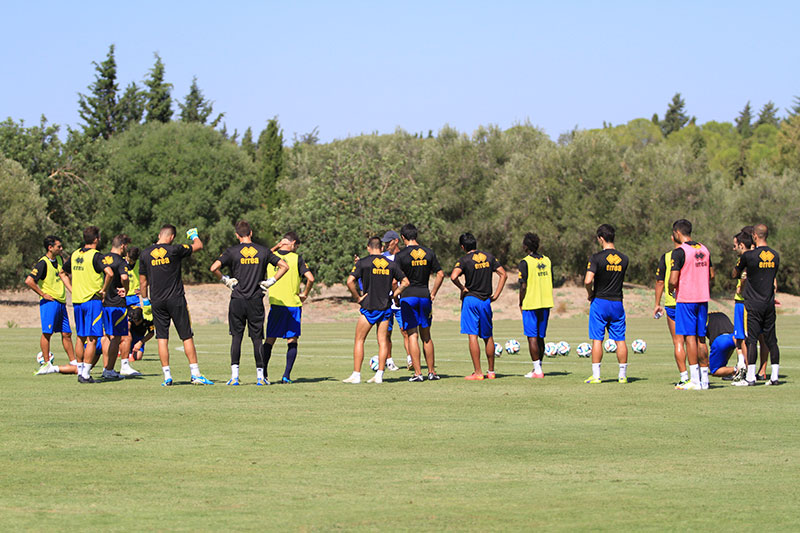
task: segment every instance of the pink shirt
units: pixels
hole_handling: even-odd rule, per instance
[[[707,248],[699,243],[692,244],[684,243],[679,247],[684,251],[685,257],[683,265],[680,269],[680,275],[676,299],[677,303],[697,303],[708,302],[710,298],[710,254]]]

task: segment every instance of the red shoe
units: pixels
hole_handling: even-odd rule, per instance
[[[486,378],[487,379],[496,379],[496,375],[495,372],[491,371],[487,373]]]
[[[483,380],[484,378],[483,374],[474,373],[470,375],[469,375],[464,378],[466,380]]]

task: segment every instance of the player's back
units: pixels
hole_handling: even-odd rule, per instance
[[[455,267],[461,269],[465,277],[465,286],[469,292],[469,295],[477,297],[482,300],[490,299],[492,292],[492,274],[499,267],[499,263],[493,255],[488,253],[476,250],[467,254],[457,261]]]
[[[628,257],[617,249],[606,249],[593,255],[590,260],[589,269],[594,272],[594,297],[599,298],[617,301],[623,300],[623,284],[629,261]]]
[[[184,296],[184,287],[182,282],[181,269],[182,259],[192,254],[192,248],[187,244],[178,245],[170,244],[154,244],[144,250],[140,257],[140,274],[147,276],[151,301],[161,301]]]
[[[441,266],[436,255],[432,249],[417,244],[408,246],[399,252],[396,257],[397,262],[409,281],[409,286],[403,293],[403,297],[411,297],[430,298],[429,281],[431,274],[441,270]]]
[[[778,252],[767,246],[760,246],[743,254],[736,268],[740,270],[745,269],[747,273],[747,279],[744,285],[743,293],[746,305],[765,304],[769,305],[774,304],[774,284],[780,262],[780,258]]]

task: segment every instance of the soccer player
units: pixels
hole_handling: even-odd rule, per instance
[[[672,263],[672,251],[681,245],[671,237],[673,245],[673,249],[663,254],[660,258],[656,273],[654,318],[658,319],[662,314],[666,313],[668,327],[673,343],[673,348],[675,360],[680,374],[680,378],[678,384],[686,384],[689,380],[689,376],[686,365],[686,354],[684,342],[678,342],[678,337],[675,333],[675,309],[676,303],[675,299],[669,291],[664,291],[665,287],[669,280]],[[661,297],[664,293],[664,307],[661,307]]]
[[[132,339],[131,349],[128,356],[130,360],[142,360],[146,343],[154,337],[155,331],[153,322],[144,317],[143,309],[138,306],[128,308],[130,321],[129,326],[129,332]]]
[[[444,274],[437,257],[432,249],[422,246],[417,242],[418,230],[413,224],[405,224],[401,229],[401,234],[405,247],[397,253],[396,260],[409,281],[409,287],[404,292],[400,304],[402,325],[401,329],[408,340],[406,347],[410,353],[414,375],[408,381],[417,382],[425,381],[421,372],[419,339],[422,339],[429,380],[438,380],[439,377],[435,370],[434,346],[430,333],[432,321],[432,305],[444,279]],[[433,289],[429,290],[428,284],[431,274],[435,274]]]
[[[403,326],[402,317],[400,306],[396,305],[393,296],[390,291],[390,298],[392,314],[389,320],[388,331],[388,346],[387,369],[391,371],[395,371],[399,370],[392,357],[393,351],[392,333],[396,322],[401,332],[405,352],[407,356],[407,361],[411,361],[411,354],[409,346],[409,338],[408,333]],[[381,239],[384,249],[382,255],[391,261],[395,261],[396,255],[400,250],[399,246],[400,236],[395,230],[388,230]]]
[[[590,303],[589,336],[592,341],[592,375],[583,382],[592,384],[601,383],[601,365],[603,354],[603,341],[607,329],[609,338],[616,343],[616,352],[619,365],[618,383],[627,383],[627,346],[625,342],[626,328],[626,316],[623,303],[623,284],[629,261],[627,256],[615,249],[615,228],[608,224],[603,224],[596,230],[596,238],[603,250],[593,255],[589,261],[584,281]]]
[[[204,246],[198,235],[197,228],[191,228],[186,233],[192,244],[175,245],[176,227],[167,223],[160,230],[157,243],[146,248],[142,253],[140,259],[140,296],[143,307],[152,305],[158,350],[164,377],[163,386],[171,386],[173,382],[169,365],[169,326],[173,322],[181,340],[190,368],[192,385],[213,385],[213,382],[202,375],[199,369],[190,318],[181,276],[181,261]]]
[[[71,331],[66,303],[66,290],[72,290],[69,278],[63,270],[63,259],[61,255],[63,248],[61,238],[51,235],[45,238],[43,243],[46,253],[37,263],[26,277],[25,284],[38,295],[40,299],[39,303],[42,332],[40,340],[40,346],[45,362],[35,374],[40,375],[52,373],[77,373],[77,361],[74,354],[71,336]],[[50,363],[50,342],[52,333],[61,332],[62,345],[71,364],[58,366]]]
[[[381,239],[375,235],[369,239],[367,245],[368,256],[358,260],[347,278],[346,284],[353,297],[361,305],[360,314],[356,326],[354,346],[354,370],[350,377],[344,380],[344,383],[357,384],[361,382],[361,368],[363,361],[365,340],[373,325],[377,324],[379,352],[379,368],[374,377],[369,380],[370,383],[382,383],[388,352],[388,326],[392,312],[390,306],[390,293],[393,280],[400,281],[393,295],[398,299],[410,282],[395,261],[389,260],[381,254]],[[362,281],[363,293],[359,294],[357,281]]]
[[[288,273],[269,289],[269,299],[270,309],[267,321],[266,340],[263,347],[265,369],[268,365],[276,338],[287,338],[287,348],[285,369],[280,382],[287,384],[292,383],[291,374],[298,352],[298,342],[301,331],[302,305],[306,301],[314,283],[314,277],[303,258],[297,252],[300,242],[297,233],[291,231],[286,233],[273,250],[288,266]],[[270,264],[267,270],[267,276],[277,278],[278,268]],[[305,280],[305,287],[301,295],[300,286],[303,279]]]
[[[675,332],[679,342],[685,342],[690,374],[690,381],[674,386],[679,390],[703,390],[708,388],[708,349],[705,341],[708,309],[708,302],[710,298],[710,283],[714,276],[714,271],[710,253],[706,246],[691,239],[692,223],[685,219],[679,219],[673,223],[673,239],[681,244],[672,253],[671,270],[669,280],[669,291],[675,296],[676,306]]]
[[[737,368],[726,366],[735,347],[735,343],[734,326],[726,315],[720,312],[708,313],[707,330],[708,343],[710,348],[709,363],[709,370],[711,375],[725,379],[730,379],[737,372]]]
[[[483,380],[484,376],[481,368],[478,338],[484,339],[488,368],[487,379],[495,379],[494,363],[495,359],[491,303],[499,298],[505,284],[507,276],[505,270],[491,254],[477,250],[477,241],[472,233],[463,233],[459,238],[459,243],[465,254],[456,263],[450,278],[459,290],[462,303],[461,308],[461,333],[468,335],[468,345],[474,369],[473,373],[464,378],[468,380]],[[496,289],[492,292],[492,272],[500,276]],[[464,284],[459,278],[464,275]]]
[[[103,258],[103,263],[112,271],[111,275],[106,274],[102,291],[105,296],[103,300],[103,325],[106,341],[103,347],[104,370],[101,376],[105,379],[120,379],[122,375],[113,370],[117,359],[122,338],[128,335],[128,326],[126,296],[128,289],[128,276],[127,263],[124,257],[128,240],[126,235],[117,235],[112,239],[110,253]],[[133,374],[128,375],[140,375],[139,373]],[[127,362],[127,358],[122,359]]]
[[[75,354],[77,362],[79,383],[95,383],[89,372],[99,356],[96,350],[97,340],[103,336],[103,325],[102,320],[103,310],[102,301],[105,295],[103,292],[104,276],[114,276],[111,268],[103,264],[103,255],[97,250],[100,239],[100,230],[95,226],[89,226],[83,230],[84,246],[73,252],[63,266],[63,271],[71,275],[73,310],[78,340],[76,341]]]
[[[129,284],[126,296],[126,304],[129,306],[138,306],[140,302],[139,291],[140,293],[139,270],[139,264],[140,248],[133,246],[126,248],[126,259],[129,276]],[[130,240],[129,239],[127,244],[129,244]]]
[[[522,315],[524,333],[527,338],[530,355],[533,362],[533,370],[527,374],[523,377],[540,379],[544,377],[542,369],[541,360],[544,353],[544,344],[550,312],[554,304],[553,295],[553,284],[551,260],[546,256],[538,253],[540,242],[539,236],[534,233],[526,233],[523,239],[523,246],[527,255],[518,265],[520,283],[519,304]]]
[[[229,331],[232,338],[230,351],[231,363],[231,378],[226,384],[230,386],[240,386],[239,369],[243,336],[246,324],[253,347],[257,373],[256,385],[261,386],[270,385],[265,375],[264,351],[262,346],[264,330],[264,315],[263,290],[272,286],[288,269],[287,264],[265,247],[252,241],[252,230],[248,221],[238,221],[235,226],[235,234],[240,243],[225,250],[210,267],[211,272],[232,291],[228,313]],[[279,265],[277,273],[265,281],[268,264]],[[224,266],[229,269],[231,276],[223,276],[220,270]]]
[[[757,340],[762,333],[770,352],[771,376],[766,385],[778,385],[780,354],[777,340],[775,323],[776,315],[775,308],[776,274],[781,262],[778,253],[767,245],[768,229],[764,224],[754,225],[753,236],[756,248],[741,255],[732,273],[734,279],[740,278],[745,271],[747,279],[743,289],[744,303],[747,315],[747,374],[745,380],[733,383],[738,386],[755,386],[756,378]]]
[[[128,246],[130,243],[130,239],[126,237],[126,250],[125,259],[127,264],[128,274],[128,290],[126,296],[126,303],[129,317],[134,308],[139,308],[140,302],[139,264],[140,248],[133,246]],[[120,344],[121,366],[120,375],[128,377],[139,376],[142,374],[130,366],[130,362],[138,359],[129,357],[134,350],[132,349],[134,341],[131,329],[133,326],[133,322],[129,320],[128,334],[123,337]]]

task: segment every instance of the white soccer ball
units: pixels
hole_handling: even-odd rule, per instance
[[[520,344],[517,340],[513,339],[510,340],[505,343],[505,350],[510,354],[515,354],[519,352],[520,350]]]
[[[584,343],[579,344],[577,348],[576,347],[576,352],[579,357],[587,358],[591,356],[591,352],[592,348],[589,343],[584,342]]]
[[[607,339],[603,344],[603,347],[605,351],[609,353],[613,353],[617,351],[617,346],[615,341],[611,339]]]
[[[645,353],[647,346],[646,342],[642,339],[637,339],[632,342],[631,346],[634,353],[641,354]]]
[[[45,360],[42,352],[38,352],[36,356],[37,361],[40,366],[45,364]],[[54,354],[50,351],[50,361],[52,365],[54,358]]]
[[[544,355],[547,357],[556,357],[558,353],[557,346],[555,343],[550,342],[545,344],[544,349]]]
[[[369,364],[370,368],[374,371],[377,372],[379,369],[379,357],[380,356],[376,355],[370,359]]]
[[[494,346],[495,350],[495,356],[501,356],[503,352],[503,348],[499,343],[495,343]]]
[[[570,353],[571,347],[569,343],[565,341],[561,341],[556,344],[557,351],[560,356],[566,356]]]

